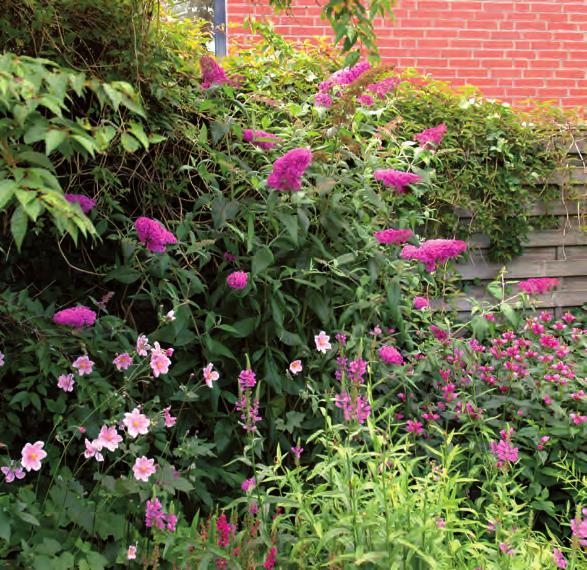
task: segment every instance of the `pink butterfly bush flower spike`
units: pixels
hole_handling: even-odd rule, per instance
[[[405,245],[399,256],[403,259],[412,260],[417,260],[423,263],[428,271],[432,272],[436,269],[437,265],[446,263],[450,259],[459,256],[467,250],[467,244],[463,241],[459,240],[433,239],[422,242],[419,246]]]
[[[326,93],[318,93],[314,95],[314,103],[315,107],[320,108],[330,108],[332,105],[332,98]]]
[[[203,374],[206,385],[210,388],[213,388],[213,383],[219,379],[219,373],[213,369],[214,365],[212,363],[208,363],[208,364],[203,370]]]
[[[87,307],[85,306],[77,306],[56,312],[52,318],[53,322],[59,325],[67,326],[78,329],[88,326],[92,326],[96,320],[96,313]]]
[[[44,442],[38,441],[33,444],[27,443],[23,448],[21,454],[22,454],[21,465],[27,472],[32,470],[37,471],[41,469],[41,462],[48,454],[43,450]]]
[[[320,333],[314,336],[315,343],[317,351],[321,352],[324,354],[332,348],[330,341],[330,336],[326,335],[325,331],[320,331]]]
[[[525,293],[529,295],[542,295],[554,289],[561,282],[556,278],[532,278],[518,283],[518,288]]]
[[[397,245],[406,242],[413,237],[414,234],[412,230],[408,229],[397,229],[389,228],[391,229],[382,230],[374,233],[374,236],[380,244],[385,245]]]
[[[135,479],[147,482],[151,475],[155,473],[157,468],[154,463],[155,463],[155,459],[149,459],[145,456],[136,459],[135,463],[133,467],[133,471]]]
[[[430,304],[427,298],[416,296],[413,300],[413,306],[415,310],[422,310],[426,309],[430,307]]]
[[[311,150],[306,148],[294,148],[278,159],[274,162],[272,171],[267,180],[268,186],[278,191],[295,192],[300,191],[302,177],[305,171],[312,161],[313,156]]]
[[[426,129],[419,133],[414,136],[414,140],[417,141],[422,148],[436,147],[440,145],[444,136],[447,131],[446,124],[442,123],[433,128]]]
[[[154,253],[165,253],[167,245],[175,244],[177,241],[176,237],[161,224],[157,221],[146,217],[139,217],[135,222],[135,227],[139,240],[146,246],[148,250]]]
[[[84,355],[79,357],[73,362],[72,367],[76,369],[80,377],[82,376],[91,374],[93,370],[94,362],[90,360],[90,358],[86,355]]]
[[[126,413],[123,422],[127,429],[128,435],[133,439],[142,434],[143,435],[148,433],[148,429],[150,424],[150,420],[140,412],[139,408],[135,408],[132,412]]]
[[[68,202],[73,203],[78,203],[83,213],[86,214],[90,212],[96,205],[96,201],[84,195],[68,193],[64,193],[64,197]]]
[[[204,56],[200,58],[201,78],[201,86],[205,89],[207,89],[214,85],[233,84],[233,81],[228,78],[224,69],[210,56]]]
[[[274,148],[279,143],[283,140],[271,133],[261,130],[243,129],[243,140],[252,144],[263,150],[269,151]]]
[[[422,180],[419,175],[412,173],[389,169],[381,169],[374,172],[374,179],[381,182],[387,187],[393,187],[397,192],[401,194],[406,192],[406,187],[409,185],[418,183]]]
[[[243,289],[247,287],[248,281],[248,273],[241,271],[237,271],[229,274],[226,280],[228,286],[233,289]]]

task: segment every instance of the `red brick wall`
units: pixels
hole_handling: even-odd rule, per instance
[[[587,106],[587,0],[399,0],[395,9],[396,21],[378,21],[376,26],[382,58],[400,68],[414,67],[437,78],[460,84],[468,83],[478,86],[486,95],[513,102],[528,98],[554,101],[565,106]],[[315,35],[331,35],[329,23],[320,19],[318,0],[292,0],[293,10],[277,18],[265,0],[227,0],[228,23],[237,26],[229,31],[229,39],[243,33],[238,24],[248,15],[258,19],[270,16],[276,24],[276,30],[290,38],[305,38]]]

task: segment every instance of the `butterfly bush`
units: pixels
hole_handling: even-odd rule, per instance
[[[419,133],[413,136],[415,141],[419,142],[420,147],[426,148],[429,147],[436,147],[440,145],[447,131],[447,127],[443,122],[435,127],[430,128],[426,129]]]
[[[84,195],[78,194],[69,193],[65,193],[64,197],[68,202],[73,203],[77,203],[85,214],[89,213],[96,205],[96,200],[90,198]]]
[[[403,248],[400,255],[402,259],[411,260],[421,261],[429,272],[433,272],[437,266],[445,263],[449,260],[459,256],[467,250],[467,243],[461,240],[433,239],[422,242],[419,246],[407,245]]]
[[[224,69],[217,63],[213,57],[209,56],[204,56],[200,58],[201,78],[201,84],[202,88],[207,89],[214,85],[231,84],[235,84],[232,80],[228,78]]]
[[[57,324],[67,326],[78,329],[88,326],[92,326],[95,322],[97,317],[96,313],[87,307],[82,305],[65,309],[64,309],[55,313],[53,317],[53,322]]]
[[[411,239],[414,235],[413,231],[409,229],[395,229],[392,228],[384,230],[378,231],[374,233],[374,236],[380,244],[385,245],[395,244],[395,245],[407,242],[410,238]]]
[[[383,99],[397,87],[401,80],[397,77],[391,76],[378,81],[378,82],[367,85],[366,90],[378,97],[378,98]]]
[[[330,78],[320,83],[319,88],[319,93],[326,93],[332,90],[336,86],[345,86],[349,85],[358,79],[363,74],[371,69],[371,65],[367,61],[362,61],[349,68],[346,68],[339,70],[332,74]]]
[[[374,172],[374,176],[375,180],[380,181],[387,187],[393,187],[400,194],[405,193],[407,186],[420,182],[422,178],[417,174],[390,169],[379,169]]]
[[[319,108],[330,108],[333,103],[331,96],[326,93],[321,92],[314,95],[314,105]]]
[[[518,288],[522,291],[530,295],[539,295],[544,294],[554,289],[560,283],[558,279],[554,278],[532,278],[518,283]]]
[[[260,130],[243,129],[243,140],[252,144],[263,150],[271,150],[279,143],[283,140],[276,135]]]
[[[248,273],[241,271],[237,271],[229,274],[226,280],[228,286],[233,289],[237,289],[237,290],[246,288],[248,281]]]
[[[282,191],[295,192],[300,190],[301,186],[302,176],[312,161],[312,153],[310,149],[304,148],[294,148],[278,159],[274,162],[272,170],[267,180],[268,186],[276,190]]]
[[[177,242],[176,237],[161,224],[157,221],[146,217],[139,217],[135,222],[135,227],[139,240],[146,246],[148,250],[154,253],[165,253],[167,245],[171,245]]]

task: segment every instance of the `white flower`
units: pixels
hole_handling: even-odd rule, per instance
[[[172,321],[176,320],[175,314],[175,310],[171,310],[165,315],[164,320],[168,322],[172,322]]]

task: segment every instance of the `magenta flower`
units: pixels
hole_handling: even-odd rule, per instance
[[[415,141],[419,142],[420,147],[439,146],[443,138],[447,131],[447,127],[443,122],[435,127],[423,130],[422,132],[415,135],[414,138]]]
[[[72,367],[78,370],[77,371],[79,376],[87,375],[91,374],[93,370],[94,362],[90,360],[87,354],[79,357],[73,362]]]
[[[512,446],[508,441],[502,439],[498,442],[490,442],[490,449],[492,453],[498,460],[498,466],[502,465],[509,462],[514,463],[518,460],[518,448]]]
[[[58,377],[57,387],[61,389],[66,392],[72,392],[74,388],[75,382],[73,374],[65,374]]]
[[[127,353],[123,353],[118,355],[114,358],[113,363],[118,371],[129,369],[128,368],[132,365],[133,361],[132,357]]]
[[[428,299],[424,298],[425,297],[416,296],[413,300],[413,306],[415,310],[422,310],[430,307],[430,303],[429,303]]]
[[[6,483],[12,483],[15,479],[23,479],[26,475],[23,469],[19,466],[15,466],[12,461],[12,467],[4,466],[1,467],[0,470],[4,475]]]
[[[396,244],[400,244],[405,242],[409,240],[414,235],[412,230],[408,229],[391,229],[382,230],[374,233],[374,236],[380,244],[385,245]]]
[[[387,187],[394,187],[398,193],[405,193],[406,189],[408,185],[417,183],[421,181],[421,177],[416,174],[390,169],[381,169],[374,172],[374,178],[379,181],[380,181]]]
[[[273,570],[275,566],[276,562],[277,547],[273,546],[269,549],[269,551],[264,562],[263,567],[266,570]]]
[[[241,390],[245,391],[245,390],[254,388],[256,384],[256,377],[255,372],[249,369],[245,369],[240,372],[239,377],[239,383]]]
[[[110,427],[103,425],[98,435],[97,440],[102,447],[107,449],[110,451],[115,451],[123,440],[123,438],[119,435],[115,426]]]
[[[352,397],[347,391],[343,391],[335,396],[335,406],[342,409],[344,420],[347,422],[355,420],[362,425],[368,418],[371,411],[371,407],[366,399],[359,395]]]
[[[21,464],[27,472],[32,470],[37,471],[41,469],[41,462],[48,454],[43,450],[44,442],[38,441],[33,444],[27,443],[23,448],[21,454],[22,455]]]
[[[304,448],[299,446],[293,446],[292,448],[291,446],[291,451],[297,459],[299,461],[304,450]]]
[[[554,548],[552,553],[554,561],[559,569],[563,569],[567,568],[568,563],[566,559],[561,551],[555,548]]]
[[[154,377],[157,378],[162,374],[167,374],[169,370],[169,366],[171,365],[171,361],[168,355],[168,351],[161,349],[159,343],[155,342],[152,351],[151,349],[150,365]]]
[[[249,479],[245,479],[241,485],[241,489],[246,493],[255,488],[256,484],[256,482],[255,478],[251,478]]]
[[[529,295],[539,295],[547,293],[559,285],[560,281],[556,278],[532,278],[518,283],[518,288]]]
[[[146,246],[148,250],[154,253],[165,253],[167,245],[175,244],[177,242],[176,237],[157,221],[146,217],[139,217],[135,222],[135,227],[139,240]]]
[[[85,446],[84,457],[88,459],[93,457],[98,462],[103,462],[104,458],[101,452],[102,446],[100,442],[96,439],[90,442],[86,437],[85,442]]]
[[[284,191],[299,191],[301,187],[301,180],[305,171],[312,161],[312,153],[310,149],[304,148],[294,148],[278,159],[274,162],[272,171],[267,180],[268,186],[277,190]]]
[[[394,90],[396,86],[400,84],[400,79],[397,77],[388,77],[384,79],[372,84],[367,85],[367,90],[379,97],[380,99],[384,99],[387,94]]]
[[[322,94],[332,89],[333,86],[338,85],[342,86],[351,84],[361,76],[362,74],[371,69],[371,65],[367,61],[362,61],[350,68],[346,68],[339,70],[332,74],[330,78],[320,84],[319,89]]]
[[[3,367],[5,363],[5,355],[0,350],[0,367]]]
[[[423,425],[420,421],[414,420],[407,420],[406,427],[406,428],[409,433],[413,433],[415,435],[419,435],[423,433]]]
[[[275,147],[278,143],[282,142],[282,139],[275,135],[261,130],[244,129],[243,132],[243,140],[252,144],[263,150],[270,150]]]
[[[371,106],[374,104],[374,100],[372,96],[364,94],[357,97],[357,102],[361,105],[367,107]]]
[[[404,362],[403,358],[399,351],[395,347],[388,345],[383,345],[379,350],[379,355],[382,360],[387,364],[394,365],[402,365]]]
[[[54,323],[75,328],[82,328],[85,326],[90,326],[94,324],[96,320],[96,313],[87,307],[83,306],[78,306],[59,311],[55,313],[52,319]]]
[[[139,356],[147,356],[150,349],[151,348],[149,344],[148,338],[144,335],[139,335],[136,342],[136,351]]]
[[[209,89],[212,85],[229,84],[233,83],[227,76],[225,71],[211,56],[204,56],[200,58],[200,66],[202,75],[201,78],[201,86],[205,89]]]
[[[423,241],[419,246],[405,245],[400,254],[401,258],[409,260],[417,260],[423,263],[428,271],[431,272],[435,270],[437,265],[445,263],[450,259],[459,256],[467,250],[467,245],[464,241],[458,240],[435,239]]]
[[[326,93],[321,93],[321,92],[314,95],[314,103],[315,107],[331,108],[332,104],[332,98]]]
[[[225,548],[230,545],[230,540],[231,536],[236,530],[235,526],[229,523],[225,514],[224,513],[218,517],[216,524],[217,536],[217,540],[218,546]]]
[[[248,281],[248,273],[241,271],[237,271],[230,273],[227,277],[226,281],[228,286],[233,289],[243,289],[247,287]]]
[[[147,434],[150,423],[150,420],[140,412],[139,408],[135,408],[131,413],[126,413],[122,423],[126,426],[129,436],[134,439],[140,434]]]
[[[154,459],[149,459],[145,456],[136,459],[135,463],[133,467],[133,471],[135,479],[147,482],[151,475],[155,473],[157,468],[154,463]]]
[[[215,383],[219,378],[219,373],[213,370],[214,365],[210,362],[203,370],[203,374],[206,385],[211,389],[214,381]]]
[[[64,197],[68,202],[73,203],[77,203],[85,214],[89,213],[96,205],[96,201],[84,195],[68,193],[64,193]]]
[[[163,411],[163,412],[165,427],[168,428],[172,427],[176,424],[177,418],[171,415],[170,410],[171,410],[171,406],[167,406]]]
[[[582,512],[582,516],[578,514],[570,522],[573,537],[578,539],[580,546],[587,546],[587,518],[583,518],[583,516],[587,517],[587,509],[583,507]]]

